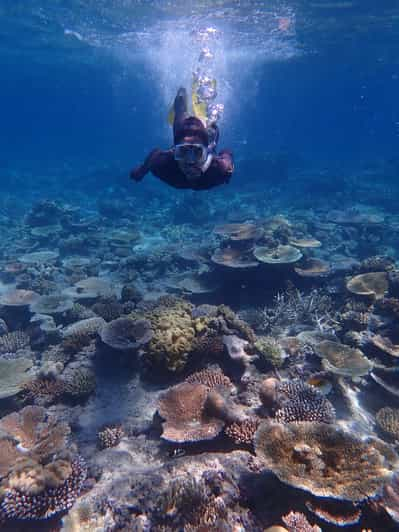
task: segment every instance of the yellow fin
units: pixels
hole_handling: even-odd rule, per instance
[[[174,100],[171,105],[170,104],[168,113],[167,117],[167,120],[169,125],[173,126],[174,122],[175,115],[174,108]]]

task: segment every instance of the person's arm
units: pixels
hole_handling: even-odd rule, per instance
[[[234,171],[234,163],[233,154],[231,150],[223,149],[219,154],[218,159],[219,167],[221,172],[225,178],[225,182],[229,182],[232,175]]]
[[[152,166],[161,152],[157,147],[156,149],[152,150],[146,158],[143,164],[139,165],[130,172],[130,178],[137,182],[142,180],[145,176],[151,169]]]

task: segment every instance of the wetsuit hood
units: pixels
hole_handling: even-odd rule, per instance
[[[183,143],[186,137],[190,137],[192,143],[198,143],[208,147],[209,141],[208,133],[201,120],[193,116],[187,118],[182,122],[180,127],[175,131],[174,140],[174,144],[178,144]]]

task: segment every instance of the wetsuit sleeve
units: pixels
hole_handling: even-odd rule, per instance
[[[225,182],[229,182],[234,170],[234,166],[233,153],[229,150],[225,149],[220,152],[218,158],[218,162],[220,171],[223,175],[225,179]]]
[[[141,181],[145,176],[151,170],[153,166],[157,161],[162,151],[157,148],[152,150],[146,158],[143,164],[139,165],[130,172],[130,178],[136,181]]]

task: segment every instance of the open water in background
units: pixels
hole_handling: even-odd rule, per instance
[[[74,189],[95,173],[92,195],[103,195],[109,187],[120,188],[122,194],[140,195],[147,186],[156,194],[167,187],[149,176],[142,189],[128,182],[127,173],[154,146],[167,147],[172,140],[164,116],[177,87],[189,79],[196,48],[191,33],[208,26],[217,27],[221,36],[218,52],[220,63],[219,81],[225,108],[220,146],[232,147],[238,167],[231,186],[210,194],[238,192],[255,179],[259,187],[271,185],[262,179],[262,159],[266,153],[283,152],[302,160],[307,168],[330,169],[338,177],[350,170],[359,171],[369,164],[397,157],[399,137],[399,4],[393,0],[328,0],[272,2],[256,1],[212,1],[66,0],[2,0],[0,7],[0,56],[1,72],[0,95],[0,160],[1,184],[5,191],[33,192],[40,197],[56,196],[58,188],[68,197],[68,183],[75,182]]]

